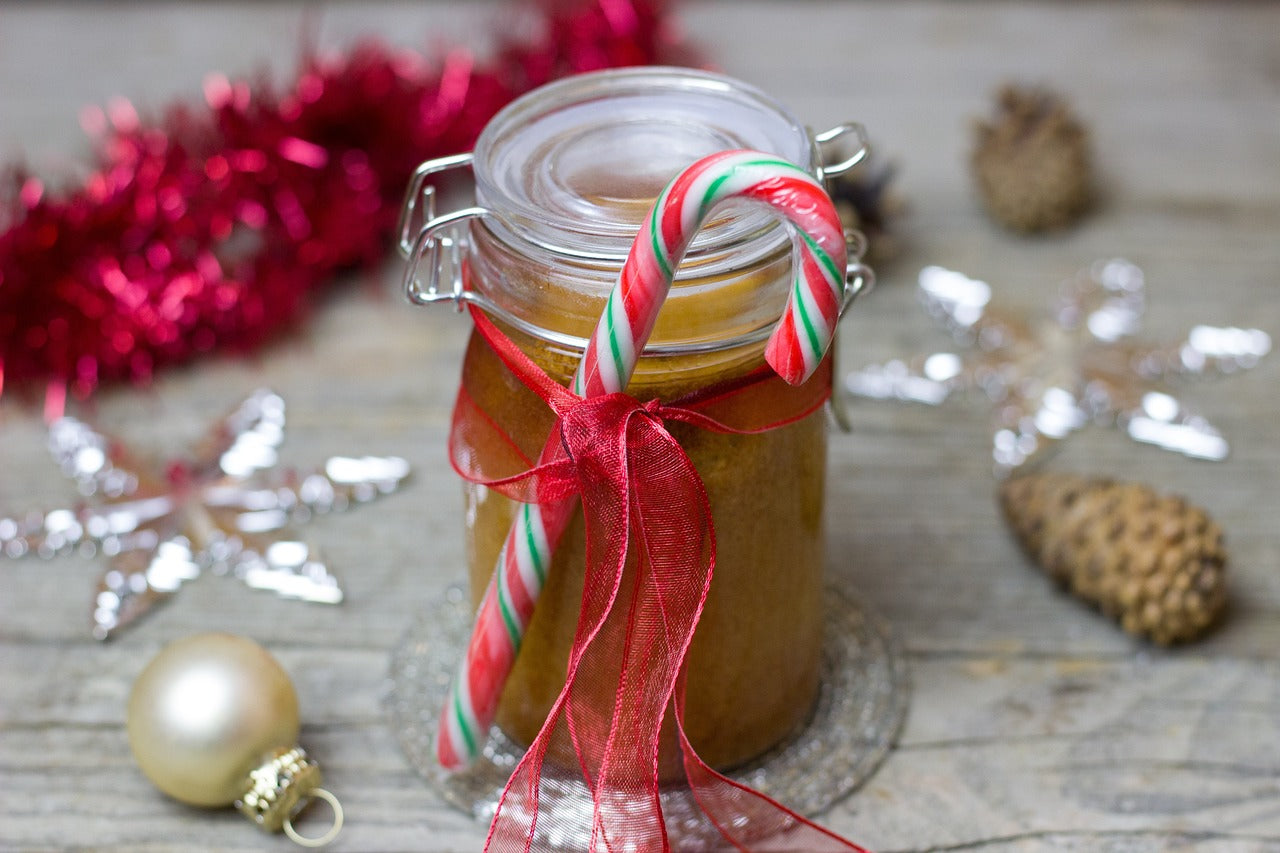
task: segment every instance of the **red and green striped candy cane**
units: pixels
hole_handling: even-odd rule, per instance
[[[792,226],[796,271],[787,305],[765,348],[766,361],[787,383],[800,384],[816,370],[832,340],[844,297],[847,250],[842,225],[829,197],[817,179],[794,164],[760,152],[737,150],[709,155],[686,168],[663,190],[643,223],[570,386],[578,396],[591,397],[623,391],[646,344],[679,265],[692,240],[714,208],[728,199],[746,199],[764,204]],[[443,708],[437,739],[437,757],[448,770],[462,768],[479,754],[496,712],[497,704],[538,599],[551,557],[573,509],[571,501],[549,507],[521,503],[480,607],[462,666]],[[544,461],[557,444],[553,438],[544,451]]]

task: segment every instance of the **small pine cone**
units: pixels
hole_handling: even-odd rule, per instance
[[[980,192],[991,216],[1015,231],[1032,232],[1056,229],[1071,225],[1089,206],[1092,182],[1088,132],[1058,97],[1046,91],[1005,86],[998,95],[998,111],[994,122],[976,125],[976,143],[971,162]]]
[[[1042,473],[1013,478],[1001,484],[1000,499],[1006,519],[1026,551],[1051,575],[1078,596],[1100,608],[1128,632],[1164,645],[1194,639],[1205,631],[1223,610],[1226,600],[1225,576],[1226,552],[1220,527],[1201,509],[1176,496],[1162,496],[1145,485],[1054,473]]]

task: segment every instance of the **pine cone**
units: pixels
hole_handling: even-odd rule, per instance
[[[999,497],[1007,520],[1024,548],[1051,576],[1119,622],[1124,630],[1163,645],[1193,639],[1208,628],[1225,607],[1226,595],[1224,572],[1226,556],[1221,529],[1204,511],[1175,496],[1161,496],[1145,485],[1063,474],[1043,473],[1013,478],[1002,484]]]
[[[1088,133],[1059,97],[1047,91],[1006,86],[999,92],[997,116],[992,124],[979,123],[976,128],[976,143],[971,162],[980,192],[991,216],[1013,230],[1029,232],[1062,228],[1075,222],[1089,206],[1092,180]]]

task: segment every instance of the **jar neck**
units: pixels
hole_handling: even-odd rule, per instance
[[[543,342],[571,354],[581,355],[619,276],[623,262],[568,254],[525,240],[487,219],[472,223],[467,256],[468,289],[479,295],[498,319]],[[678,270],[646,348],[646,357],[684,355],[718,351],[760,350],[784,309],[792,277],[792,249],[783,229],[784,240],[759,244],[746,256],[726,252],[718,256],[687,260]]]

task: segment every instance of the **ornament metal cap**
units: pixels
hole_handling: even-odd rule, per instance
[[[323,846],[335,838],[342,828],[344,815],[340,804],[334,795],[320,787],[323,775],[319,766],[301,747],[295,746],[289,749],[278,748],[272,757],[249,774],[249,784],[244,793],[233,805],[263,830],[274,832],[283,831],[293,841],[303,846],[312,847]],[[313,799],[324,799],[331,807],[334,817],[331,827],[322,835],[314,838],[300,835],[292,825],[292,818]]]

